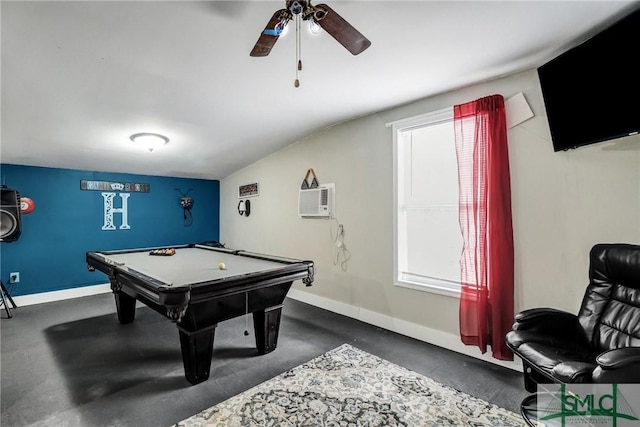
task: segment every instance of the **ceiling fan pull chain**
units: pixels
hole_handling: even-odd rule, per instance
[[[296,78],[294,84],[295,88],[299,87],[300,83],[298,77],[298,71],[302,70],[302,63],[300,57],[300,50],[301,52],[300,44],[301,46],[300,39],[300,14],[295,15],[296,35],[296,59],[297,63],[296,72]]]
[[[302,20],[299,15],[296,16],[297,20],[297,32],[298,36],[297,51],[297,55],[298,59],[297,64],[297,68],[300,72],[302,70],[301,51],[301,30]]]

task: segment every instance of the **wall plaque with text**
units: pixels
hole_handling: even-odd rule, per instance
[[[113,191],[136,192],[150,192],[150,184],[143,183],[123,182],[100,181],[80,180],[80,190],[101,191]]]

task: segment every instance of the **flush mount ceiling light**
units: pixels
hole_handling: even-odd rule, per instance
[[[155,149],[160,147],[168,143],[169,139],[163,135],[152,133],[138,133],[130,136],[131,141],[147,149],[151,152]]]

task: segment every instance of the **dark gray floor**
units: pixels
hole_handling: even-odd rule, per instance
[[[258,357],[252,334],[244,337],[245,317],[219,323],[216,333],[210,380],[194,386],[185,381],[177,330],[170,321],[144,306],[137,308],[135,323],[121,326],[116,319],[114,299],[110,293],[70,300],[18,308],[10,320],[2,308],[1,335],[1,427],[26,426],[151,426],[156,427],[169,426],[342,344],[347,343],[472,395],[516,412],[526,394],[520,373],[455,353],[290,299],[285,301],[277,350],[269,354]]]

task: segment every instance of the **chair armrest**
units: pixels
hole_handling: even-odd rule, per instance
[[[627,347],[617,349],[607,350],[596,357],[596,362],[598,365],[594,371],[593,376],[594,382],[601,383],[640,383],[640,347]]]
[[[609,350],[602,353],[596,358],[596,362],[604,369],[615,369],[628,368],[634,365],[640,365],[640,347],[628,347]]]
[[[579,322],[577,316],[568,312],[551,308],[533,308],[518,313],[515,317],[515,322],[511,329],[516,330],[524,330],[547,333],[551,335],[558,335],[558,331],[563,335],[583,336],[584,332],[582,327]]]

